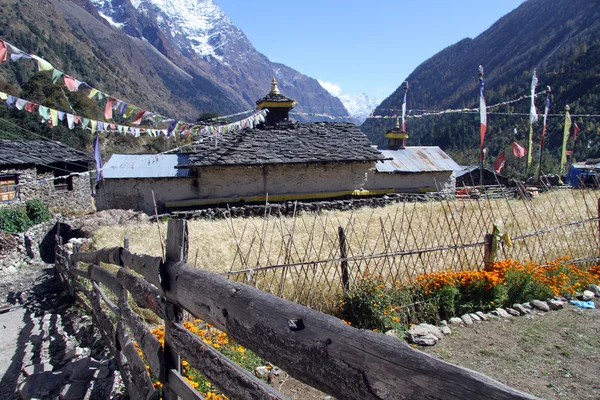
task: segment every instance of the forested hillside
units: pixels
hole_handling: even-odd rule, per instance
[[[410,85],[407,107],[410,112],[407,127],[410,145],[438,145],[449,152],[461,163],[477,161],[479,138],[479,116],[478,111],[409,118],[427,111],[478,107],[479,96],[477,71],[480,64],[485,68],[485,97],[488,106],[515,99],[529,94],[533,69],[537,69],[539,83],[536,92],[540,92],[550,85],[552,89],[550,114],[564,114],[565,105],[569,105],[573,115],[600,115],[600,2],[583,0],[529,0],[501,19],[475,39],[465,39],[445,49],[426,61],[406,78]],[[488,126],[486,140],[490,163],[515,140],[525,145],[528,132],[529,98],[488,110]],[[574,149],[574,161],[600,156],[600,118],[583,116],[572,118],[581,129],[575,144],[571,135],[567,149]],[[545,146],[547,153],[545,170],[552,173],[562,140],[564,117],[551,115],[548,119],[548,135]],[[383,132],[393,127],[394,119],[368,119],[362,128],[375,143],[383,143]],[[400,115],[404,92],[401,85],[393,94],[382,102],[375,112],[376,115]],[[541,119],[534,127],[534,160],[542,130]],[[538,114],[544,113],[545,95],[535,98]],[[509,167],[521,168],[525,165],[509,159]]]

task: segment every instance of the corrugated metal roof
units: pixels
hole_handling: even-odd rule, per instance
[[[385,157],[390,159],[376,164],[376,168],[378,172],[395,173],[413,173],[424,172],[447,171],[459,171],[463,169],[443,151],[438,146],[424,146],[422,147],[407,147],[404,149],[395,150],[383,149],[380,150]]]
[[[178,169],[176,166],[189,164],[189,154],[162,154],[158,155],[144,154],[113,154],[110,159],[104,166],[104,179],[123,178],[154,178],[177,177],[186,177],[190,174],[188,169]]]

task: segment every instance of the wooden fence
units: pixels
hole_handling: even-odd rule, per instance
[[[237,247],[229,272],[224,275],[231,279],[249,284],[268,292],[322,311],[329,311],[335,306],[344,288],[350,287],[367,272],[388,282],[413,283],[419,274],[443,270],[478,270],[491,260],[490,254],[498,261],[509,259],[534,261],[542,265],[559,257],[569,256],[574,263],[593,263],[599,260],[600,191],[592,189],[541,188],[539,195],[521,186],[502,193],[503,188],[494,188],[492,197],[483,192],[457,199],[430,196],[431,200],[424,202],[403,202],[393,206],[355,210],[348,212],[330,212],[296,215],[292,218],[268,215],[261,221],[250,219],[241,227],[229,220],[232,235]]]
[[[163,382],[163,399],[199,399],[203,398],[180,376],[183,358],[231,399],[281,399],[285,397],[270,386],[247,372],[182,326],[183,310],[227,333],[231,338],[282,369],[297,379],[340,399],[528,399],[534,398],[475,372],[449,364],[413,349],[397,338],[351,327],[336,318],[274,296],[242,283],[231,281],[218,274],[194,268],[186,264],[188,247],[187,222],[182,220],[169,220],[165,262],[159,257],[132,254],[126,247],[107,248],[87,253],[68,253],[57,235],[56,262],[56,280],[89,312],[116,361],[131,399],[157,399],[159,394],[152,384],[151,376]],[[130,306],[132,302],[155,313],[165,324],[164,349]],[[142,351],[150,370],[136,350],[134,340]],[[115,265],[118,272],[112,272],[100,263]]]

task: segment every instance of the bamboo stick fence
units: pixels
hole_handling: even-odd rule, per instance
[[[477,196],[464,196],[458,199],[431,196],[428,202],[405,202],[383,209],[355,210],[350,213],[330,212],[296,215],[292,218],[268,215],[260,223],[249,219],[241,230],[228,219],[236,249],[229,272],[224,275],[233,280],[247,283],[272,294],[323,311],[331,311],[344,289],[352,288],[357,279],[368,273],[389,282],[413,283],[420,274],[443,270],[475,270],[483,268],[493,259],[499,261],[508,259],[529,260],[542,264],[560,257],[569,256],[574,263],[591,263],[599,261],[600,191],[592,189],[571,189],[541,188],[544,192],[533,197],[530,189],[520,186],[509,191],[499,187],[493,187],[490,194],[478,188]]]
[[[294,377],[337,398],[350,399],[387,399],[404,398],[439,399],[534,399],[530,395],[517,391],[478,373],[449,364],[413,349],[394,337],[352,328],[336,318],[274,296],[247,285],[229,280],[218,274],[194,268],[186,264],[188,249],[187,221],[169,220],[165,260],[159,257],[133,254],[125,247],[107,248],[87,253],[69,253],[56,235],[56,279],[90,314],[117,363],[129,395],[133,399],[158,399],[160,393],[153,387],[151,375],[163,383],[163,399],[203,399],[181,376],[182,357],[231,399],[281,399],[286,398],[268,385],[247,372],[183,327],[181,323],[183,310],[225,332],[236,341],[281,368]],[[165,322],[164,349],[132,309],[131,302],[153,312]],[[118,267],[116,274],[100,264],[111,264]],[[134,340],[142,351],[143,359],[136,351]],[[144,359],[150,365],[147,373]]]

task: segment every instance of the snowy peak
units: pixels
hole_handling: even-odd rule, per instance
[[[364,93],[358,95],[342,95],[338,96],[342,102],[344,106],[349,112],[352,116],[363,122],[372,112],[380,103],[380,101],[374,98],[370,97]]]
[[[124,11],[129,3],[140,14],[156,21],[160,29],[169,39],[178,50],[188,57],[199,56],[208,60],[215,59],[222,63],[230,63],[234,61],[242,48],[254,48],[243,33],[212,0],[91,0],[102,16],[114,26],[126,25],[132,21]]]

